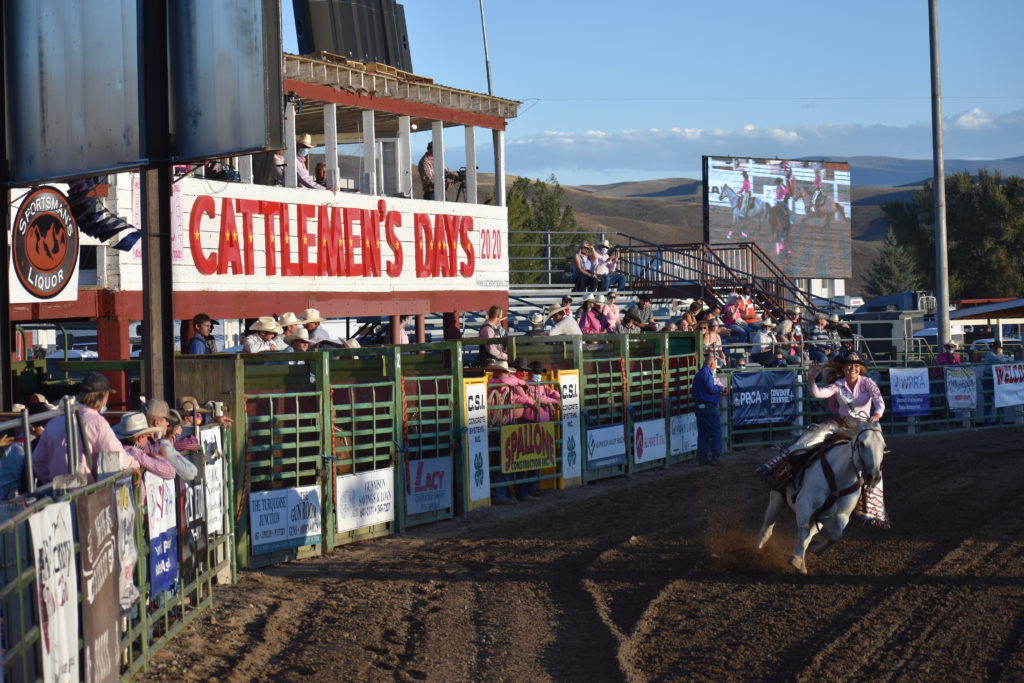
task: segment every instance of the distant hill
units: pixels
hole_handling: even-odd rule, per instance
[[[892,187],[921,184],[933,175],[932,159],[907,159],[879,156],[855,156],[835,159],[849,162],[851,166],[851,181],[856,186]],[[981,169],[1000,170],[1004,176],[1024,176],[1024,156],[995,160],[980,160],[944,159],[944,168],[946,175],[964,171],[976,174]]]

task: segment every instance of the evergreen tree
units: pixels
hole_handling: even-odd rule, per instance
[[[506,204],[508,209],[509,249],[511,280],[513,284],[534,284],[546,282],[548,272],[552,272],[552,282],[563,283],[565,274],[569,271],[571,258],[582,238],[571,206],[564,205],[564,191],[553,174],[546,182],[518,177],[508,189]],[[547,242],[545,232],[549,231],[556,233],[551,238],[551,252],[549,260],[546,252]]]
[[[873,263],[866,276],[865,293],[872,297],[877,297],[895,293],[920,289],[924,279],[919,275],[914,257],[908,249],[900,245],[892,228],[887,233],[882,251]]]
[[[966,172],[954,174],[946,180],[947,249],[951,298],[1024,297],[1024,224],[1024,178],[1011,177],[1004,180],[999,172],[981,170],[976,179]],[[928,182],[921,190],[914,192],[910,202],[892,202],[883,205],[882,209],[898,243],[908,250],[917,264],[917,271],[924,276],[924,286],[935,289],[934,244],[934,205],[932,184]]]

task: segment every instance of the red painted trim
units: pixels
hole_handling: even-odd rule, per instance
[[[502,131],[506,130],[506,120],[499,117],[462,111],[434,105],[418,103],[378,96],[357,94],[327,86],[310,84],[285,78],[284,86],[285,92],[292,92],[301,97],[322,102],[338,104],[366,109],[429,119]]]
[[[508,292],[501,290],[477,290],[464,292],[434,291],[379,293],[282,291],[264,292],[174,292],[174,316],[179,319],[189,319],[201,311],[215,318],[245,318],[289,311],[300,313],[307,308],[316,308],[326,317],[346,317],[403,314],[421,314],[457,311],[482,311],[495,304],[508,309]],[[11,319],[16,322],[107,318],[125,320],[142,320],[141,292],[113,292],[106,290],[82,289],[76,302],[31,304],[15,304],[10,307]]]

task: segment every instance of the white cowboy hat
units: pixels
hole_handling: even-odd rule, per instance
[[[283,328],[293,325],[301,325],[302,321],[292,312],[286,312],[281,314],[278,320],[279,325]]]
[[[509,371],[509,367],[507,361],[502,360],[492,359],[488,364],[482,368],[484,371],[491,372],[499,372],[497,371],[508,373]]]
[[[120,439],[132,438],[140,434],[159,433],[164,430],[159,427],[151,427],[149,424],[145,414],[141,412],[131,412],[123,415],[120,421],[113,429],[116,436]]]
[[[535,325],[543,324],[547,318],[543,313],[537,312],[532,314],[530,318],[530,322]]]
[[[832,322],[839,322],[839,318],[838,314],[832,314],[828,319]]]
[[[587,293],[582,300],[582,303],[591,302],[595,301],[595,297],[593,293]]]
[[[763,321],[762,326],[765,328],[771,327],[775,327],[775,323],[769,319]]]
[[[300,326],[298,329],[284,337],[284,343],[291,345],[295,340],[310,341],[308,333],[305,328]]]
[[[602,305],[606,304],[607,303],[607,299],[605,295],[603,294],[599,294],[595,299],[595,303]]]
[[[296,137],[296,143],[298,147],[309,148],[314,147],[312,140],[311,134],[303,134]]]
[[[323,322],[319,310],[312,308],[306,309],[301,317],[301,321],[305,323]]]
[[[609,240],[605,239],[598,242],[598,246],[602,246],[607,248],[611,246],[611,244]]]
[[[280,333],[280,329],[276,320],[270,316],[262,316],[249,326],[249,331],[264,332],[271,332]]]

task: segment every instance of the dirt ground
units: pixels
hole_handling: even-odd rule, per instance
[[[1024,428],[892,439],[884,467],[888,509],[895,525],[886,531],[851,523],[843,539],[820,557],[809,555],[810,576],[795,575],[786,564],[795,536],[791,517],[783,517],[764,552],[752,549],[768,495],[753,471],[768,451],[748,450],[728,456],[721,468],[679,466],[545,495],[541,501],[478,511],[464,518],[416,528],[402,535],[343,547],[324,557],[241,574],[238,586],[218,588],[213,608],[161,652],[145,678],[149,680],[509,681],[788,680],[892,680],[903,681],[1024,680]]]

